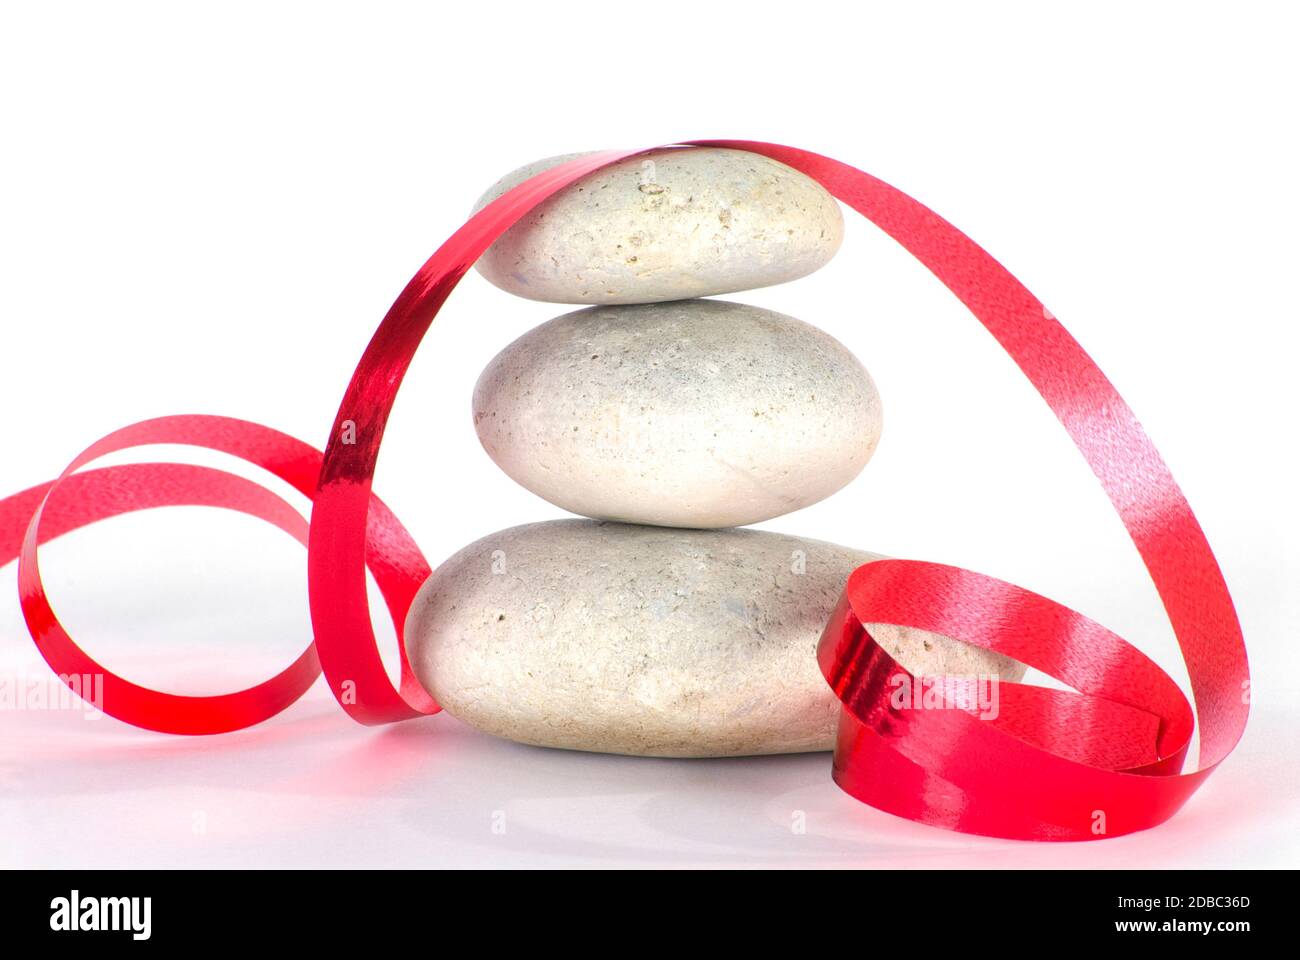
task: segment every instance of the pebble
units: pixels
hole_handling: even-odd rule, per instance
[[[595,307],[566,314],[531,330],[497,355],[480,375],[472,400],[473,419],[480,441],[495,463],[522,486],[568,511],[592,518],[667,526],[713,528],[748,524],[786,514],[826,498],[854,478],[873,454],[881,432],[881,404],[874,383],[859,361],[840,342],[813,326],[775,312],[727,301],[694,300],[632,306]]]
[[[642,756],[715,757],[830,750],[840,707],[815,662],[818,639],[852,569],[881,556],[809,539],[753,530],[693,531],[574,520],[537,523],[503,530],[466,547],[436,569],[413,602],[405,632],[408,655],[418,678],[450,714],[485,733],[532,745]],[[923,631],[890,627],[872,633],[905,667],[918,674],[994,674],[1018,680],[1025,668],[1009,658]]]
[[[818,183],[782,163],[745,151],[716,148],[675,148],[632,157],[587,176],[541,204],[502,235],[477,263],[478,272],[503,290],[528,299],[560,303],[607,304],[647,303],[721,294],[778,284],[808,275],[826,264],[840,248],[844,222],[837,202]],[[568,154],[531,163],[502,178],[478,201],[475,211],[528,178],[581,154]]]

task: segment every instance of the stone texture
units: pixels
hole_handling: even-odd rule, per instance
[[[505,348],[482,372],[473,395],[473,418],[481,443],[494,461],[519,484],[564,509],[593,518],[679,527],[712,528],[747,524],[786,514],[829,496],[853,479],[872,455],[881,431],[881,402],[868,372],[842,344],[813,326],[775,312],[715,299],[632,306],[596,307],[564,315],[534,329]]]
[[[603,304],[644,303],[722,294],[786,282],[814,272],[834,256],[843,238],[843,219],[837,203],[820,185],[784,164],[744,151],[713,148],[676,148],[631,158],[591,174],[543,203],[504,234],[477,263],[477,270],[499,288],[528,299],[562,303]],[[501,178],[480,200],[475,211],[526,179],[578,155],[572,154],[536,161]]]
[[[529,744],[610,753],[672,757],[734,756],[832,749],[839,705],[818,669],[814,653],[822,630],[851,570],[880,556],[814,540],[749,530],[697,531],[567,520],[519,526],[490,535],[460,551],[436,569],[413,603],[404,634],[414,672],[449,713],[484,732]],[[888,651],[915,673],[992,674],[1018,680],[1024,668],[1008,658],[923,631],[893,628],[878,635]]]

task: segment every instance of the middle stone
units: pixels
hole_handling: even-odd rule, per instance
[[[595,307],[563,315],[528,332],[497,354],[480,376],[473,397],[473,418],[481,444],[499,467],[524,487],[565,510],[597,519],[688,528],[715,528],[749,524],[782,515],[827,498],[857,475],[875,450],[881,430],[881,400],[867,371],[839,341],[811,325],[773,311],[719,300],[686,300],[641,305]]]

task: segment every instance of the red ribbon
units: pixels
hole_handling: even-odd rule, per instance
[[[887,560],[854,571],[818,648],[821,668],[843,705],[833,776],[846,791],[873,806],[918,821],[972,833],[1037,840],[1097,839],[1151,827],[1172,815],[1239,741],[1248,714],[1249,674],[1239,623],[1215,558],[1182,493],[1128,406],[1065,328],[992,257],[940,217],[898,190],[845,164],[792,147],[748,141],[694,141],[760,153],[802,171],[896,239],[954,292],[1007,351],[1057,415],[1104,487],[1152,576],[1187,662],[1199,720],[1201,768],[1181,774],[1193,727],[1191,706],[1168,675],[1132,646],[1084,616],[1024,589],[971,572],[927,562]],[[400,684],[393,687],[379,657],[366,598],[365,570],[374,573],[400,637],[408,608],[430,569],[412,539],[370,490],[381,441],[398,390],[419,342],[454,286],[496,238],[550,195],[602,167],[646,150],[588,155],[541,173],[489,204],[452,235],[408,283],[373,336],[347,388],[324,454],[289,436],[246,421],[206,416],[165,417],[119,430],[86,449],[56,480],[0,501],[0,564],[17,557],[20,598],[26,623],[43,658],[60,675],[102,674],[104,712],[137,726],[170,733],[197,734],[232,731],[275,716],[304,693],[322,670],[342,707],[361,723],[380,724],[438,712],[438,706],[415,678],[402,650]],[[59,623],[46,597],[38,566],[38,544],[105,517],[152,507],[183,504],[226,507],[264,519],[307,544],[313,642],[285,671],[248,689],[218,696],[179,696],[139,686],[103,668],[79,648]],[[919,709],[893,702],[894,691],[911,676],[874,642],[864,624],[887,623],[927,629],[1009,655],[1067,683],[1077,693],[1003,682],[997,718],[983,719],[969,709]],[[309,526],[288,503],[251,481],[214,468],[152,463],[76,471],[100,456],[129,447],[162,443],[196,445],[238,456],[271,472],[314,500]]]

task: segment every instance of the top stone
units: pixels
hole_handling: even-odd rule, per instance
[[[659,150],[624,160],[588,175],[538,206],[500,237],[475,265],[481,274],[502,290],[533,300],[578,304],[636,304],[709,296],[773,285],[808,275],[827,263],[840,247],[844,225],[838,204],[817,182],[781,163],[748,151],[697,147]],[[534,162],[503,177],[479,199],[474,212],[536,174],[580,155],[568,154]]]

